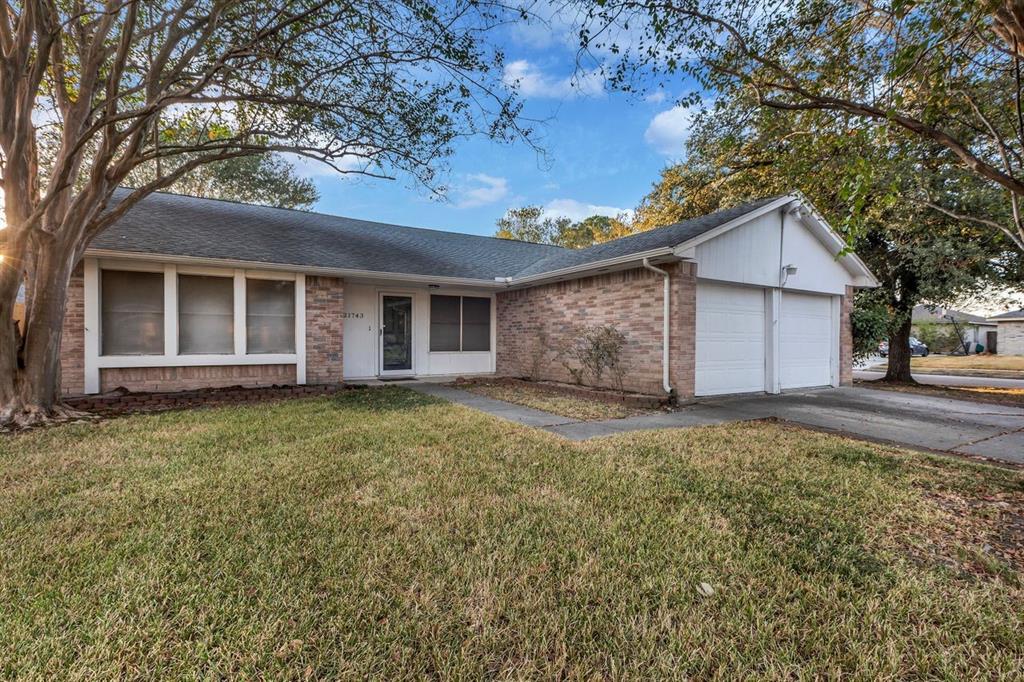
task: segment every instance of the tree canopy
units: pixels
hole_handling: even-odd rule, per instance
[[[501,238],[555,245],[573,249],[582,248],[630,234],[632,230],[628,222],[620,218],[596,215],[577,221],[564,217],[546,216],[541,206],[527,206],[509,209],[496,223],[497,228],[495,236]]]
[[[502,54],[482,37],[509,19],[509,8],[486,0],[399,1],[253,0],[87,0],[71,3],[48,0],[5,2],[0,18],[0,175],[7,228],[0,232],[0,423],[51,415],[59,393],[59,346],[67,283],[88,242],[147,194],[170,187],[203,165],[283,151],[317,160],[339,172],[390,178],[404,176],[435,190],[454,140],[470,135],[529,140],[515,96],[500,85]],[[109,203],[115,188],[138,176],[145,178],[114,207]],[[13,325],[13,307],[23,282],[25,286],[25,325]]]
[[[313,181],[297,174],[295,165],[279,154],[268,153],[259,155],[243,156],[202,165],[181,177],[165,190],[197,197],[228,200],[290,209],[311,209],[319,199],[319,192]],[[126,184],[136,187],[152,181],[152,177],[140,172],[131,176]]]
[[[998,233],[1024,252],[1024,224],[1019,205],[1024,196],[1024,111],[1020,60],[1024,54],[1024,11],[1018,0],[997,0],[983,3],[948,0],[861,2],[854,0],[811,0],[798,2],[739,0],[609,0],[599,3],[580,2],[587,17],[580,28],[581,47],[619,58],[612,68],[613,84],[628,91],[641,91],[681,75],[694,78],[698,86],[680,102],[691,105],[740,88],[761,107],[789,113],[818,112],[840,123],[856,120],[873,123],[929,146],[936,161],[941,162],[948,183],[901,186],[902,199],[920,202],[961,221],[974,222],[982,230]],[[970,181],[1001,191],[1001,200],[992,213],[979,212],[973,197],[957,190]]]

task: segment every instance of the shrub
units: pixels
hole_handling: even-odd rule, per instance
[[[617,389],[622,389],[625,370],[621,355],[626,343],[626,336],[612,324],[603,326],[587,327],[577,330],[571,338],[565,351],[561,356],[563,365],[577,384],[582,384],[589,374],[594,385],[600,385],[606,373],[610,374]]]

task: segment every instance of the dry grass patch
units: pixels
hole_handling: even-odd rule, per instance
[[[1024,593],[1019,566],[995,544],[1022,508],[1024,473],[945,460],[775,424],[743,424],[631,434],[577,443],[392,387],[276,404],[138,416],[90,425],[72,425],[0,439],[0,678],[151,678],[712,678],[1014,678],[1024,666]]]
[[[926,357],[915,357],[911,359],[912,369],[931,370],[957,370],[980,371],[993,370],[1003,372],[1007,371],[1024,373],[1024,356],[996,355],[974,355],[962,356],[930,355]]]
[[[970,387],[936,386],[923,384],[913,385],[887,383],[880,380],[858,381],[858,385],[864,387],[963,400],[1015,406],[1024,406],[1024,389],[995,387]]]
[[[530,385],[524,382],[509,383],[503,382],[474,382],[457,386],[465,390],[492,398],[583,421],[593,421],[623,418],[645,413],[643,410],[616,403],[608,403],[593,399],[559,393],[555,390]]]

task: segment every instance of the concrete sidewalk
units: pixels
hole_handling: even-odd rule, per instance
[[[804,391],[774,395],[737,396],[702,400],[674,411],[604,421],[584,422],[484,397],[449,386],[423,383],[411,383],[406,386],[419,392],[450,400],[519,423],[542,428],[575,441],[639,430],[682,428],[735,421],[775,418],[796,424],[912,448],[948,452],[1024,464],[1024,408],[856,387]]]

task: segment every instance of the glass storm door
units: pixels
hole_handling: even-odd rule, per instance
[[[408,296],[381,294],[381,374],[408,374],[412,372],[412,297]]]

